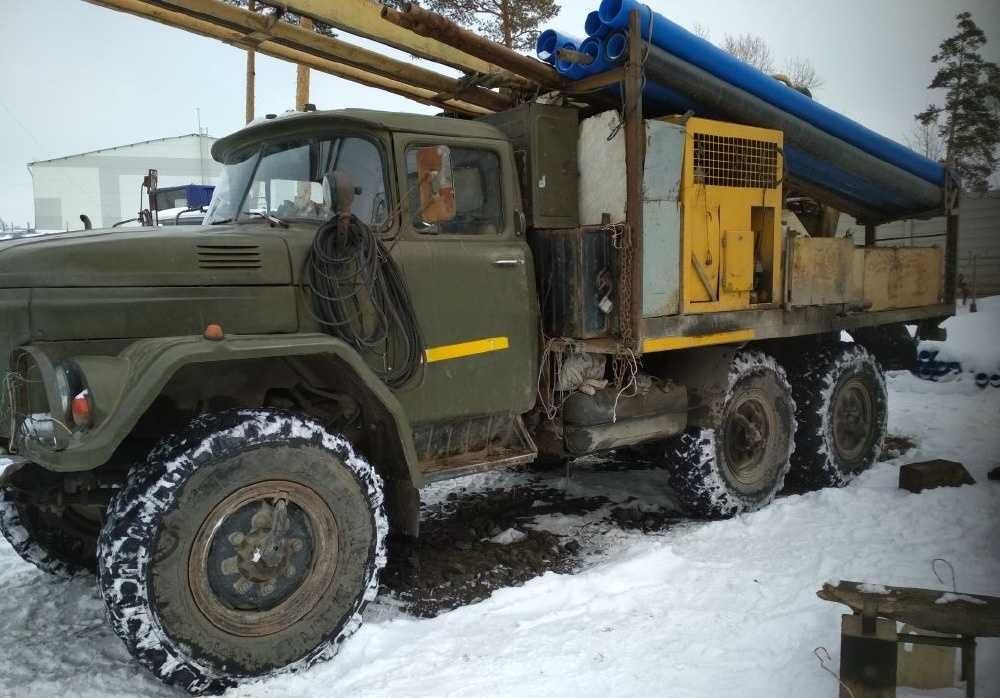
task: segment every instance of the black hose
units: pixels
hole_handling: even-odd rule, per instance
[[[304,285],[310,290],[314,317],[326,332],[345,341],[361,353],[380,357],[383,365],[372,367],[390,387],[400,387],[412,379],[421,367],[423,351],[419,328],[404,278],[379,236],[355,215],[332,218],[319,227],[305,263]]]

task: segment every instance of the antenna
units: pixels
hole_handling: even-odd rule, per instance
[[[200,115],[200,107],[196,107],[197,127],[199,158],[199,164],[201,176],[200,184],[205,185],[205,172],[204,161],[203,142],[204,134],[202,130]]]

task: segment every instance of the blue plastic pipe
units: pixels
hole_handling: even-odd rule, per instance
[[[582,78],[587,74],[586,67],[582,64],[570,62],[560,58],[556,55],[555,66],[558,72],[571,80],[578,80]],[[566,40],[556,46],[556,54],[560,49],[565,49],[579,52],[580,44],[572,40]]]
[[[611,66],[604,56],[603,40],[595,37],[589,37],[580,44],[579,51],[592,59],[591,62],[583,66],[583,71],[585,75],[599,73],[608,70]]]
[[[621,31],[617,31],[608,35],[604,41],[604,59],[610,65],[614,65],[624,60],[626,56],[628,48],[628,43],[627,34]]]
[[[870,154],[935,184],[942,185],[944,181],[944,167],[816,102],[759,71],[691,33],[635,0],[602,0],[599,11],[599,18],[614,31],[627,27],[630,13],[634,10],[640,11],[642,36],[660,48],[703,69],[726,82],[738,87],[842,140],[847,142]]]
[[[586,18],[584,28],[588,37],[601,38],[605,37],[611,29],[601,21],[599,11],[596,10],[589,13]]]
[[[536,54],[539,59],[554,66],[556,62],[556,53],[558,49],[570,44],[575,48],[579,46],[580,40],[570,36],[563,34],[552,29],[547,29],[539,34],[536,44]]]

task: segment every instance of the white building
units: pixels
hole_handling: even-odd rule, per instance
[[[211,146],[217,140],[207,135],[190,134],[147,141],[48,160],[29,163],[28,168],[33,180],[35,223],[37,229],[47,231],[83,228],[79,215],[86,213],[95,228],[108,227],[119,221],[135,218],[140,208],[140,190],[143,178],[150,169],[157,169],[159,187],[189,184],[217,184],[221,168],[211,157]],[[141,207],[148,208],[148,200],[142,200]]]

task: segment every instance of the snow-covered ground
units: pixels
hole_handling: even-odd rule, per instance
[[[838,667],[840,607],[815,597],[824,580],[841,579],[952,590],[935,578],[931,560],[945,557],[955,568],[958,592],[1000,595],[1000,482],[987,481],[986,472],[1000,464],[1000,389],[979,390],[972,381],[931,383],[900,372],[889,376],[891,434],[910,437],[917,445],[901,458],[881,463],[845,489],[783,497],[763,511],[720,522],[683,522],[651,535],[594,524],[593,517],[547,514],[534,524],[584,541],[584,569],[573,575],[546,574],[518,587],[498,590],[487,600],[428,619],[411,618],[385,599],[368,608],[365,625],[343,647],[338,658],[302,674],[243,686],[228,695],[252,698],[296,696],[529,696],[836,697],[836,680],[821,668],[813,649],[825,646]],[[137,667],[104,622],[102,604],[91,581],[57,582],[21,562],[5,543],[0,543],[0,696],[177,696]],[[670,503],[655,472],[607,469],[591,461],[552,479],[576,496],[599,495]],[[978,484],[911,494],[896,488],[900,464],[933,458],[964,462]],[[976,347],[956,346],[956,351],[996,351],[1000,344],[1000,299],[990,299],[991,312],[949,320],[950,341],[958,342],[969,322],[993,324]],[[1000,696],[1000,640],[983,639],[977,652],[979,696]],[[438,501],[455,488],[501,487],[524,482],[521,475],[500,473],[438,485],[426,492],[427,501]],[[930,691],[899,689],[898,696],[940,698],[965,695],[959,688]]]

